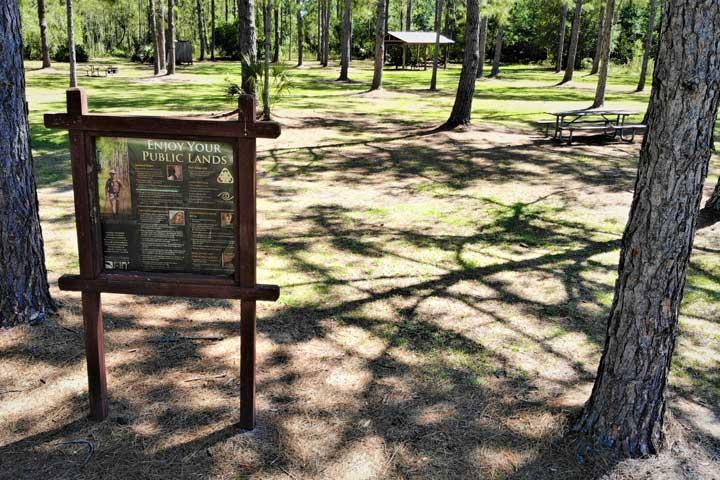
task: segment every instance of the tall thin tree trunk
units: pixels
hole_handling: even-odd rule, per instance
[[[452,111],[448,120],[441,128],[450,129],[463,125],[468,125],[471,120],[472,102],[475,89],[475,79],[478,66],[477,64],[479,57],[479,46],[480,0],[467,0],[467,18],[465,36],[465,46],[463,63],[454,104]]]
[[[202,4],[201,0],[196,0],[197,23],[197,27],[200,45],[200,51],[199,60],[202,61],[205,59],[206,43],[203,13]]]
[[[76,56],[74,33],[74,23],[73,0],[66,0],[67,26],[67,37],[69,60],[69,66],[70,88],[77,87],[77,79]]]
[[[303,59],[304,33],[303,22],[302,7],[301,0],[296,0],[297,10],[297,43],[298,59],[297,66],[303,66]]]
[[[384,31],[384,35],[387,36],[389,29],[390,4],[390,0],[385,0],[385,20]],[[402,21],[401,24],[402,26]]]
[[[583,0],[576,0],[571,35],[571,41],[569,47],[566,68],[562,83],[566,83],[572,80],[575,68],[575,64],[579,41],[580,28]]]
[[[329,55],[330,33],[331,10],[330,0],[325,0],[324,19],[323,30],[324,34],[323,41],[324,39],[323,50],[323,66],[327,68],[329,61]]]
[[[591,108],[599,108],[604,105],[606,88],[609,69],[611,40],[615,6],[615,0],[607,0],[606,16],[602,40],[602,49],[600,59],[600,66],[595,98]]]
[[[561,0],[561,7],[560,24],[558,32],[558,44],[557,48],[556,57],[555,73],[559,73],[562,69],[565,34],[567,18],[568,7],[565,0]]]
[[[274,21],[273,25],[274,29],[274,41],[272,57],[272,63],[279,63],[280,53],[280,24],[279,20],[280,14],[279,10],[281,5],[278,2],[273,9]]]
[[[497,25],[497,31],[495,45],[493,62],[490,77],[497,77],[500,72],[500,64],[502,48],[503,41],[504,35],[504,27],[501,25]]]
[[[318,62],[322,62],[322,47],[323,43],[322,36],[322,24],[324,17],[322,10],[323,0],[317,0],[317,58]]]
[[[40,33],[40,45],[42,61],[42,68],[48,68],[51,66],[48,40],[48,27],[47,22],[45,0],[38,0],[37,2]]]
[[[341,41],[341,68],[338,80],[343,81],[348,81],[349,79],[348,72],[351,60],[352,32],[352,0],[345,0],[345,4],[343,10],[343,17]]]
[[[386,18],[387,14],[385,10],[386,0],[377,0],[376,12],[375,47],[374,72],[370,90],[379,90],[382,86],[382,78],[385,53],[384,41],[385,35],[384,30],[386,22]]]
[[[255,7],[254,0],[237,0],[238,20],[238,24],[240,32],[240,54],[242,61],[242,89],[245,94],[256,95],[256,80],[253,75],[253,71],[252,67],[257,61],[257,52],[255,22]]]
[[[649,5],[647,31],[645,41],[642,63],[639,81],[636,91],[641,92],[644,90],[645,86],[649,60],[649,56],[652,49],[653,40],[653,36],[655,28],[655,20],[658,0],[651,0]]]
[[[211,49],[210,47],[211,61],[215,61],[216,38],[215,34],[216,26],[216,15],[215,0],[211,0]]]
[[[156,31],[158,47],[159,68],[161,72],[167,69],[167,53],[165,37],[165,28],[164,24],[165,14],[165,7],[164,0],[159,0],[159,11],[156,10]]]
[[[663,428],[666,405],[665,390],[678,330],[678,319],[702,193],[711,154],[711,144],[720,95],[720,3],[715,0],[670,0],[664,13],[663,28],[649,107],[647,134],[643,142],[631,211],[623,239],[614,299],[609,318],[605,345],[591,397],[586,404],[576,430],[587,434],[594,443],[619,450],[629,456],[640,457],[661,451],[665,442]]]
[[[175,74],[176,70],[175,34],[175,25],[174,14],[175,0],[168,0],[167,25],[168,23],[167,48],[168,52],[166,70],[168,75]]]
[[[440,41],[440,26],[442,14],[442,0],[435,0],[436,5],[435,6],[435,41],[433,57],[433,67],[431,79],[430,90],[435,92],[437,89],[437,73],[439,57]]]
[[[269,92],[270,86],[270,63],[271,47],[272,17],[273,11],[272,0],[264,0],[263,9],[264,33],[264,76],[262,96],[263,106],[263,111],[262,115],[264,120],[270,120],[271,117]]]
[[[593,60],[592,68],[590,74],[591,75],[597,74],[599,70],[600,59],[602,52],[602,45],[606,15],[605,14],[605,3],[601,0],[601,7],[599,15],[600,20],[598,29],[596,47],[596,51]]]
[[[225,0],[224,7],[225,5],[224,13],[224,17],[225,23],[228,23],[229,21],[229,9],[228,0]]]
[[[27,116],[20,12],[19,2],[10,1],[0,3],[0,45],[0,82],[3,86],[3,100],[0,104],[0,167],[4,173],[0,176],[0,328],[23,323],[37,323],[43,321],[55,308],[50,296],[45,265],[44,251],[29,134],[30,130]]]
[[[405,31],[412,31],[412,11],[413,5],[412,0],[407,0],[407,8],[405,18]],[[402,59],[403,69],[407,63],[409,59],[407,55],[409,51],[407,45],[403,45]]]
[[[476,78],[482,78],[484,69],[485,59],[487,47],[488,21],[487,15],[483,15],[480,20],[479,47],[479,56],[478,67],[476,75]]]
[[[150,17],[151,29],[153,39],[154,59],[153,65],[154,71],[154,75],[158,75],[160,72],[160,51],[158,38],[157,31],[157,15],[155,5],[155,0],[149,0]]]
[[[444,35],[450,38],[450,12],[452,8],[453,4],[452,5],[452,0],[447,0],[446,3],[445,14]],[[449,50],[448,46],[445,46],[443,54],[443,70],[447,69],[448,58],[449,54]],[[482,58],[482,51],[481,56]]]

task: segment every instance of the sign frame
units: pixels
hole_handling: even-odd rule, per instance
[[[279,123],[268,121],[256,121],[256,105],[254,95],[240,95],[237,120],[228,120],[147,116],[127,116],[89,113],[86,92],[81,88],[71,88],[66,91],[67,113],[45,114],[44,123],[47,128],[68,129],[78,243],[80,275],[62,275],[57,282],[62,291],[81,291],[81,298],[88,374],[90,419],[101,421],[109,414],[104,345],[104,329],[101,304],[101,293],[117,293],[141,295],[241,299],[240,406],[240,427],[249,430],[255,427],[256,315],[256,301],[276,301],[279,296],[279,286],[257,284],[256,273],[257,256],[256,189],[256,138],[277,138],[281,131]],[[163,273],[132,271],[104,271],[95,137],[114,137],[195,140],[229,143],[233,146],[235,267],[233,275],[186,273]]]

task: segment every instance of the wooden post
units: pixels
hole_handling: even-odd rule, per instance
[[[95,279],[101,271],[100,256],[98,248],[96,209],[90,207],[95,201],[92,194],[97,188],[93,180],[96,175],[92,152],[92,140],[81,130],[76,130],[71,128],[69,132],[74,194],[75,198],[80,270],[80,276],[84,279]],[[101,309],[100,292],[82,292],[82,306],[89,390],[90,418],[99,421],[104,420],[108,414],[107,386],[104,351],[104,330]],[[79,88],[72,88],[67,91],[67,115],[78,120],[78,124],[82,115],[88,115],[87,97],[85,91]]]
[[[236,249],[237,257],[235,277],[239,287],[256,287],[256,142],[255,138],[243,138],[238,141],[238,154],[235,166],[236,176],[235,210],[238,214],[237,229],[238,244]],[[241,338],[240,379],[241,387],[240,410],[240,427],[251,431],[255,426],[255,376],[256,354],[255,350],[256,322],[256,302],[252,300],[241,300]],[[239,99],[239,117],[247,125],[253,125],[256,117],[256,107],[255,96],[243,95]]]

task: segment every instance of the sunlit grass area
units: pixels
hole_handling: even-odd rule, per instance
[[[569,147],[556,144],[534,131],[532,122],[550,111],[589,106],[594,95],[594,78],[577,71],[574,85],[557,87],[560,77],[542,66],[505,66],[499,79],[477,81],[471,130],[427,134],[449,115],[460,69],[456,64],[440,72],[439,92],[428,92],[430,71],[385,71],[384,92],[367,94],[372,65],[354,61],[350,83],[336,83],[337,68],[320,69],[315,62],[290,72],[291,92],[274,103],[274,118],[284,126],[280,139],[258,141],[258,281],[281,285],[280,301],[260,304],[258,316],[258,430],[248,435],[237,428],[239,306],[235,302],[103,295],[112,419],[99,425],[85,421],[86,397],[79,296],[52,289],[61,306],[59,315],[45,326],[17,329],[0,338],[0,385],[0,458],[7,461],[9,478],[170,478],[568,478],[667,478],[667,471],[692,471],[696,478],[717,470],[717,405],[720,400],[720,228],[698,230],[682,311],[681,335],[671,373],[670,408],[696,441],[691,452],[676,449],[646,463],[576,462],[575,451],[561,440],[590,391],[604,339],[605,322],[613,297],[620,243],[632,198],[639,144],[586,140]],[[238,62],[199,63],[181,68],[174,78],[153,78],[151,69],[113,58],[96,61],[120,66],[120,76],[108,78],[79,77],[92,111],[137,114],[206,114],[234,109],[224,85],[238,81]],[[48,73],[29,62],[27,80],[36,167],[50,279],[78,269],[66,133],[43,128],[42,114],[64,110],[65,66]],[[617,66],[612,74],[607,104],[644,110],[649,94],[633,93],[636,75]],[[80,468],[83,453],[58,444],[78,438],[94,438],[100,447],[88,467]],[[705,191],[708,195],[720,172],[715,156]],[[220,338],[216,341],[187,340],[199,337]]]

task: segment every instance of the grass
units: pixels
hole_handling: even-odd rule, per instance
[[[276,119],[284,125],[280,139],[259,141],[258,281],[281,285],[280,301],[258,305],[258,428],[250,434],[237,429],[239,307],[236,302],[107,295],[103,296],[112,417],[99,425],[85,421],[86,391],[78,295],[52,290],[62,305],[58,316],[43,326],[16,328],[0,336],[0,398],[0,478],[562,478],[710,478],[718,457],[717,422],[720,315],[720,229],[713,227],[698,231],[682,312],[681,335],[671,374],[670,409],[688,427],[671,452],[641,463],[598,457],[578,465],[573,445],[562,437],[589,393],[604,339],[605,321],[612,299],[620,241],[632,197],[638,145],[580,142],[571,148],[556,145],[531,131],[529,122],[552,110],[589,105],[594,82],[580,71],[572,87],[556,87],[558,76],[538,66],[506,66],[500,79],[479,81],[473,113],[475,126],[467,132],[421,135],[447,117],[460,68],[440,72],[438,93],[427,92],[430,72],[385,71],[385,92],[366,95],[371,64],[358,62],[350,74],[357,83],[334,83],[338,70],[310,67],[291,70],[292,93],[275,105]],[[28,63],[28,97],[50,280],[77,269],[73,210],[65,133],[43,129],[42,113],[62,110],[66,80],[60,64],[57,72],[38,72]],[[182,68],[176,79],[152,79],[150,70],[113,59],[103,60],[120,65],[120,77],[83,79],[91,111],[190,115],[232,109],[222,85],[240,70],[237,63],[202,63]],[[628,71],[611,77],[609,104],[644,108],[648,95],[631,93],[635,80]],[[86,468],[79,467],[85,452],[63,441],[90,439],[99,447]],[[222,337],[220,341],[181,340],[201,336]],[[708,190],[719,172],[715,158]]]

